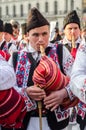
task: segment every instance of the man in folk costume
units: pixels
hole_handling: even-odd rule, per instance
[[[71,75],[71,80],[70,84],[72,92],[80,99],[80,101],[78,105],[78,110],[77,114],[78,114],[77,118],[77,122],[78,122],[80,126],[80,130],[86,130],[86,66],[85,62],[86,58],[86,42],[82,41],[82,43],[80,45],[78,50],[77,51],[76,57],[74,63]]]
[[[67,48],[70,52],[74,58],[75,58],[77,50],[81,42],[81,39],[82,41],[80,34],[81,36],[80,32],[81,34],[80,29],[81,29],[80,24],[80,19],[76,11],[74,10],[70,12],[69,12],[66,17],[65,17],[63,22],[64,36],[63,40],[60,41],[60,43],[61,43],[67,47]],[[74,111],[75,111],[77,107],[73,107],[75,108],[71,108],[70,115],[70,124],[75,124],[76,122],[76,115]],[[68,126],[72,128],[68,128],[71,129],[73,128],[71,126],[73,125],[70,125]]]
[[[68,84],[68,81],[66,85],[65,82],[65,77],[61,74],[59,61],[58,60],[58,53],[57,49],[59,44],[55,44],[49,43],[50,31],[50,25],[49,23],[44,17],[36,8],[32,8],[29,14],[27,22],[27,28],[29,43],[23,50],[13,54],[9,61],[10,64],[13,65],[16,73],[16,77],[18,86],[20,91],[23,92],[22,89],[26,91],[27,94],[30,99],[36,102],[42,100],[43,104],[42,117],[42,129],[45,130],[58,130],[65,129],[69,122],[69,109],[67,109],[68,105],[67,103],[67,105],[63,103],[64,99],[66,100],[66,97],[70,101],[69,105],[70,107],[73,101],[73,106],[77,101],[72,93]],[[23,119],[25,120],[25,126],[24,130],[35,130],[35,129],[39,130],[39,119],[38,108],[28,113],[27,114],[27,118]],[[64,72],[70,77],[72,65],[74,60],[70,53],[69,52],[64,46],[63,49],[63,64]],[[40,46],[42,46],[45,50],[45,52],[47,56],[43,57],[41,61],[39,60],[41,59]],[[58,89],[50,89],[49,91],[48,87],[50,88],[54,88],[57,84],[61,87],[57,90]],[[41,72],[42,72],[43,76],[40,81],[39,76],[40,76]],[[37,75],[38,77],[36,77],[35,72],[37,73],[40,72],[40,74]],[[57,73],[54,72],[59,72],[60,76],[58,78]],[[54,81],[52,78],[52,74],[54,74]],[[64,81],[60,83],[60,79],[62,81],[63,78],[64,80]],[[39,88],[43,86],[43,90]],[[44,68],[43,71],[42,70],[42,66]],[[43,82],[43,78],[44,80],[46,82]],[[48,56],[49,57],[51,58],[49,60]],[[62,87],[60,84],[62,83]],[[35,68],[38,67],[37,69]],[[39,83],[38,81],[39,78]]]
[[[81,42],[80,32],[81,34],[80,29],[80,20],[78,15],[76,11],[74,10],[70,12],[69,12],[67,16],[65,17],[63,22],[64,36],[63,40],[60,42],[62,43],[66,46],[73,56],[75,59],[76,52],[78,47]]]
[[[17,51],[16,43],[14,41],[12,37],[13,33],[13,29],[11,24],[9,23],[5,23],[4,28],[4,39],[6,42],[8,49],[8,53],[9,51],[10,55],[15,51]]]
[[[8,60],[10,56],[10,54],[8,52],[8,48],[6,43],[3,37],[4,32],[2,31],[4,31],[3,22],[0,18],[0,50],[3,54],[4,56],[6,52],[6,60]]]
[[[9,22],[12,24],[13,32],[13,37],[12,35],[13,40],[15,43],[17,47],[17,49],[18,49],[22,36],[20,34],[20,25],[18,21],[12,20]]]

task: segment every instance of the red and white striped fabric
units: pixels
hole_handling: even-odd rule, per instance
[[[19,128],[23,126],[23,122],[22,124],[25,115],[26,113],[26,107],[25,102],[22,96],[20,95],[19,94],[13,87],[15,86],[16,80],[15,74],[13,69],[3,57],[4,56],[0,55],[0,125],[1,125],[7,128]]]
[[[67,86],[70,80],[70,79],[69,77],[64,75],[57,66],[55,62],[50,58],[46,57],[48,56],[43,56],[41,59],[39,64],[35,70],[33,76],[33,80],[34,84],[36,84],[43,89],[45,89],[46,93],[48,94],[52,91],[59,90]],[[71,102],[69,98],[68,98],[64,99],[62,106],[63,105],[64,107],[68,107],[69,104],[70,106],[70,102]],[[76,105],[76,102],[75,103]]]
[[[23,127],[23,119],[26,113],[26,108],[24,100],[21,95],[18,94],[14,88],[11,88],[7,90],[1,90],[0,93],[0,124],[5,127],[8,128],[12,128],[10,127],[15,128],[19,128]]]
[[[41,59],[39,64],[35,70],[33,75],[33,79],[34,83],[39,85],[41,88],[46,89],[44,90],[48,93],[50,92],[58,89],[59,90],[65,86],[69,83],[69,77],[64,75],[63,74],[57,66],[55,62],[50,58],[46,57],[48,56],[43,56]]]
[[[44,90],[48,93],[50,92],[58,89],[59,90],[66,86],[69,82],[69,77],[64,75],[57,66],[55,62],[50,58],[46,57],[48,56],[43,56],[41,59],[39,64],[35,70],[33,75],[33,79],[34,83],[39,85],[41,88],[46,89]]]

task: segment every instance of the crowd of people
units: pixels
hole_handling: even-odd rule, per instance
[[[86,70],[85,59],[86,49],[85,41],[86,43],[86,32],[85,34],[86,28],[82,29],[81,26],[79,17],[76,11],[74,10],[68,13],[68,15],[64,18],[63,25],[63,30],[64,36],[60,37],[59,28],[55,27],[55,36],[53,40],[49,42],[50,34],[50,24],[48,20],[42,15],[38,9],[34,7],[30,11],[27,19],[26,34],[20,40],[19,35],[20,27],[18,21],[12,21],[8,23],[4,23],[4,21],[0,20],[0,94],[0,122],[1,130],[36,130],[34,129],[41,130],[70,130],[69,126],[70,122],[76,121],[79,125],[81,130],[86,130],[86,90],[85,86],[86,82],[86,78],[85,74]],[[74,113],[71,117],[70,113],[71,109]]]

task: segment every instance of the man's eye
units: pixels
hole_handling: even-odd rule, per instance
[[[41,34],[44,36],[47,35],[46,31],[45,33]]]
[[[39,35],[40,34],[35,34],[37,33],[33,34],[33,36],[38,37]]]

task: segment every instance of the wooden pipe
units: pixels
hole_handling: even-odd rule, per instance
[[[75,48],[75,38],[73,34],[72,37],[72,48]]]
[[[38,105],[39,113],[39,124],[40,130],[42,130],[42,102],[40,101],[38,101]],[[41,56],[45,56],[45,50],[43,46],[41,44],[40,47]],[[39,86],[39,85],[38,84],[38,86]]]

